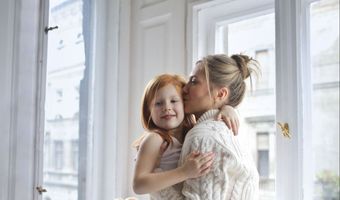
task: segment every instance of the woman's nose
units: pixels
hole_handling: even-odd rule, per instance
[[[185,85],[182,90],[184,94],[185,92],[185,95],[188,91],[188,84],[185,84]]]

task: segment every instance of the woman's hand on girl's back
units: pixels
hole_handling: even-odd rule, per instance
[[[197,151],[193,151],[187,156],[185,161],[183,165],[180,167],[183,172],[187,178],[196,178],[202,176],[206,174],[210,171],[214,158],[214,153],[210,152],[206,153],[201,153]]]

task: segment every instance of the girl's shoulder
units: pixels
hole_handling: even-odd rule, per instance
[[[162,137],[158,134],[157,133],[148,131],[149,132],[146,132],[144,137],[142,141],[141,140],[140,148],[142,148],[146,146],[149,147],[155,147],[159,148],[160,146],[163,142],[163,141]]]

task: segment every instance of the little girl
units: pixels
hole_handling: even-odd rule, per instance
[[[157,76],[149,82],[145,89],[142,101],[142,122],[144,127],[147,132],[137,143],[138,152],[135,169],[133,184],[134,193],[141,194],[150,193],[151,199],[180,199],[182,195],[179,186],[174,185],[187,179],[199,177],[208,173],[215,155],[211,152],[203,154],[197,152],[193,149],[191,154],[188,155],[184,163],[181,167],[177,167],[178,162],[182,146],[186,132],[193,126],[194,120],[193,116],[184,114],[184,107],[182,97],[182,89],[186,83],[182,77],[175,75],[164,74]],[[159,159],[161,144],[166,144],[165,151]]]

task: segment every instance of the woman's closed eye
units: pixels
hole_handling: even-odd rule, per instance
[[[191,78],[190,76],[189,83],[194,84],[197,82],[197,78],[193,76]]]

